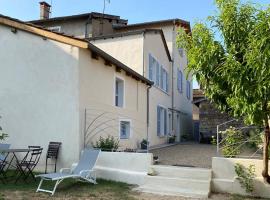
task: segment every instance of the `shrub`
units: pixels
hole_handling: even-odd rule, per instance
[[[246,168],[242,165],[238,163],[236,163],[235,167],[235,171],[238,177],[237,176],[237,180],[239,180],[239,182],[242,188],[244,188],[247,193],[252,193],[254,190],[254,183],[253,181],[255,177],[255,166],[253,165],[251,165],[247,168]]]
[[[99,141],[98,139],[94,145],[93,143],[93,147],[96,148],[101,149],[103,151],[117,151],[117,150],[119,147],[119,140],[114,138],[114,137],[109,135],[105,138],[104,138],[100,136]]]
[[[221,132],[223,140],[222,143],[222,152],[225,157],[235,157],[235,156],[240,154],[242,150],[243,146],[244,138],[245,138],[243,133],[239,130],[234,129],[236,128],[231,127],[230,128],[225,130],[226,131]]]
[[[0,125],[0,142],[1,140],[5,140],[6,137],[7,139],[8,135],[2,131],[2,127]]]

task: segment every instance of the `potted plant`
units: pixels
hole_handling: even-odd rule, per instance
[[[168,141],[170,144],[173,143],[175,143],[176,139],[176,136],[174,135],[170,135]]]
[[[149,144],[147,140],[145,139],[143,139],[141,143],[141,149],[145,150],[146,149],[147,149],[148,144]]]

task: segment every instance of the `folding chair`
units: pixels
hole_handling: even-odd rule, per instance
[[[5,150],[10,148],[11,145],[9,144],[0,144],[0,177],[2,174],[3,178],[2,180],[1,178],[1,182],[5,183],[4,179],[6,179],[5,171],[6,163],[7,165],[6,158],[7,155],[3,153],[1,153],[1,150]]]
[[[62,143],[60,142],[50,142],[48,146],[47,155],[46,154],[46,159],[45,174],[47,173],[48,159],[54,159],[55,163],[54,161],[54,172],[56,172],[57,162],[59,150]]]
[[[52,194],[50,195],[54,195],[54,194],[58,185],[64,180],[68,178],[72,178],[85,181],[90,183],[97,184],[96,181],[96,176],[94,168],[98,158],[100,151],[101,150],[96,150],[85,149],[82,153],[81,157],[78,164],[77,165],[74,169],[69,168],[65,168],[61,169],[59,173],[43,174],[35,176],[41,178],[41,180],[36,192],[46,192]],[[43,189],[41,187],[44,180],[52,181],[56,181],[55,185],[52,191]]]
[[[16,183],[23,175],[24,177],[25,182],[30,175],[36,181],[35,176],[33,173],[33,171],[37,165],[40,159],[42,152],[43,148],[32,148],[30,154],[27,154],[23,160],[19,163],[17,163],[17,170],[19,173],[15,182]]]

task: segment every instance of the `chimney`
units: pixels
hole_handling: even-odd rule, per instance
[[[51,5],[44,1],[40,2],[40,19],[49,19],[50,17],[50,11]]]

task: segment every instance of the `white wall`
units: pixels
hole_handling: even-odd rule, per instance
[[[118,139],[120,135],[119,130],[119,123],[120,119],[129,120],[131,123],[131,135],[129,139],[120,139],[120,149],[130,148],[137,149],[142,139],[146,138],[147,134],[147,85],[141,82],[136,80],[130,76],[126,76],[126,74],[122,69],[122,72],[116,72],[115,66],[105,66],[102,57],[98,60],[92,59],[89,51],[85,50],[80,50],[80,106],[81,130],[80,128],[81,138],[83,138],[84,126],[84,110],[87,109],[87,119],[86,121],[87,125],[91,125],[88,132],[89,137],[88,144],[97,140],[100,136],[105,137],[111,135]],[[116,76],[124,81],[124,108],[116,107],[114,102],[115,80]],[[103,115],[97,119],[99,120],[94,119],[100,115]]]
[[[240,182],[236,179],[237,175],[235,172],[235,168],[234,168],[236,163],[242,164],[246,168],[250,166],[251,165],[255,165],[255,175],[256,177],[254,181],[254,191],[252,195],[260,197],[269,198],[270,198],[270,185],[264,183],[261,173],[262,173],[263,165],[263,161],[258,159],[244,159],[224,158],[214,157],[212,160],[212,175],[213,173],[212,182],[212,191],[215,192],[228,193],[244,195],[250,195],[245,192],[245,188],[244,190],[239,183]]]
[[[77,160],[79,153],[79,138],[78,133],[79,125],[78,66],[78,48],[48,40],[42,38],[20,30],[15,34],[10,31],[10,28],[0,25],[0,58],[1,62],[0,67],[0,105],[1,125],[9,137],[6,142],[11,144],[11,148],[25,148],[29,145],[39,145],[44,148],[41,162],[43,164],[49,142],[54,141],[62,142],[62,145],[59,157],[59,167],[63,166],[67,163],[71,163]]]

